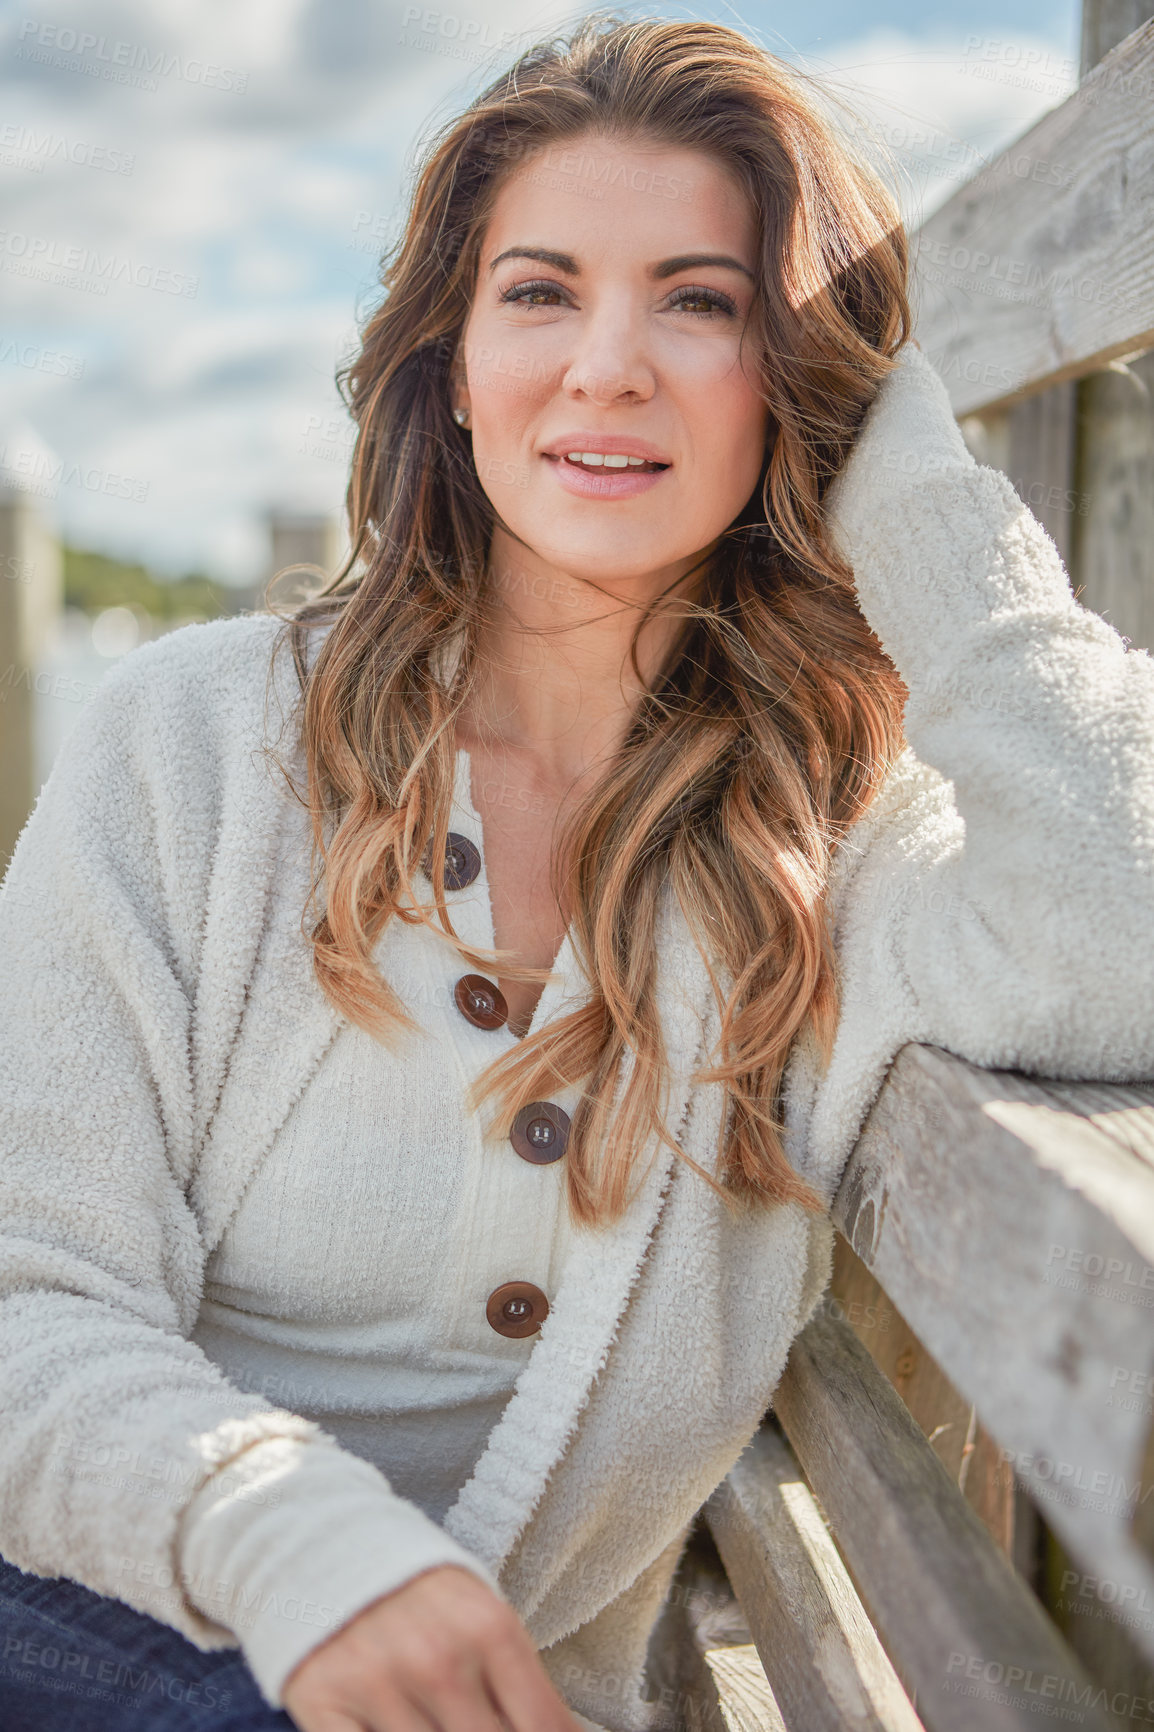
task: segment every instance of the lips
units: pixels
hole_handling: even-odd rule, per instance
[[[649,441],[631,436],[601,434],[588,429],[575,429],[554,438],[542,449],[542,455],[563,461],[575,453],[602,456],[636,458],[660,468],[671,467],[671,459],[667,452]],[[610,470],[622,468],[619,463],[608,466]],[[589,465],[598,468],[603,465]]]
[[[668,466],[624,454],[571,453],[559,458],[546,453],[549,461],[559,461],[570,466],[595,473],[602,472],[607,474],[634,473],[658,473]]]
[[[671,469],[670,465],[647,461],[639,461],[630,465],[621,460],[618,464],[610,466],[570,461],[567,456],[542,454],[557,484],[568,495],[588,501],[626,501],[659,487],[664,476]]]

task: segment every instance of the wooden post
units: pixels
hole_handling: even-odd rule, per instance
[[[1136,361],[1114,363],[1081,379],[1071,388],[1076,397],[1076,439],[1071,488],[1078,503],[1068,565],[1082,604],[1102,613],[1137,648],[1154,648],[1154,354],[1153,350]],[[1153,0],[1083,0],[1080,74],[1082,78],[1115,46],[1154,14]],[[1149,93],[1131,100],[1149,102]]]
[[[16,841],[38,793],[35,717],[35,684],[39,667],[62,604],[62,564],[58,542],[33,493],[7,484],[0,488],[0,770],[0,872],[6,867]]]
[[[1077,388],[1078,450],[1074,492],[1080,507],[1072,519],[1074,534],[1069,569],[1081,602],[1104,615],[1137,648],[1154,649],[1154,354],[1152,350],[1129,364],[1116,363],[1083,379]]]
[[[310,572],[307,568],[319,568],[327,578],[332,576],[340,561],[340,526],[336,518],[328,515],[296,513],[275,509],[267,513],[270,547],[269,578],[285,573],[275,588],[276,599],[283,603],[314,589],[319,581],[315,569]]]
[[[1081,78],[1122,40],[1154,15],[1149,0],[1084,0],[1082,15],[1080,73]]]

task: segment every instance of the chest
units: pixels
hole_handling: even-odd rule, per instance
[[[476,818],[474,839],[481,852],[488,889],[494,944],[528,967],[552,968],[568,927],[569,911],[563,904],[551,871],[557,833],[572,793],[506,753],[495,753],[472,743],[461,758],[462,794]],[[497,981],[509,1007],[509,1029],[519,1037],[527,1031],[541,994],[541,985],[498,974]]]
[[[377,952],[377,963],[421,1027],[390,1049],[353,1023],[343,1024],[270,1145],[207,1267],[205,1316],[215,1325],[273,1345],[301,1347],[314,1357],[335,1352],[346,1365],[407,1363],[448,1372],[525,1360],[533,1340],[503,1335],[491,1318],[489,1300],[503,1284],[526,1281],[551,1298],[567,1255],[569,1222],[564,1203],[564,1163],[537,1164],[519,1156],[516,1145],[492,1132],[487,1116],[466,1109],[467,1086],[512,1035],[474,1027],[461,1014],[454,999],[455,960],[423,927],[392,922]],[[571,1090],[559,1099],[571,1113],[576,1103]]]

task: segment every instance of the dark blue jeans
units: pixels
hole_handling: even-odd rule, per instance
[[[0,1557],[0,1727],[5,1732],[165,1732],[293,1732],[294,1723],[285,1712],[267,1706],[238,1648],[204,1653],[169,1626],[66,1579],[50,1579],[24,1573]]]

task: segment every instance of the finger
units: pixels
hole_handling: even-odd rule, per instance
[[[395,1691],[374,1690],[370,1705],[362,1710],[366,1732],[446,1732],[436,1718],[427,1716],[419,1704]]]
[[[499,1716],[485,1680],[479,1670],[471,1680],[459,1682],[446,1681],[417,1699],[421,1708],[440,1732],[508,1732]]]
[[[300,1732],[366,1732],[366,1723],[359,1719],[351,1718],[344,1712],[326,1709],[310,1710],[298,1710],[295,1714],[285,1707],[284,1711],[288,1714],[293,1726],[298,1728]]]
[[[461,1656],[439,1663],[418,1682],[410,1678],[406,1690],[421,1711],[432,1721],[438,1732],[508,1732],[491,1696],[483,1662],[478,1653],[469,1657]]]
[[[492,1654],[486,1669],[486,1681],[498,1711],[507,1721],[511,1732],[579,1732],[576,1723],[528,1641],[514,1643]]]

